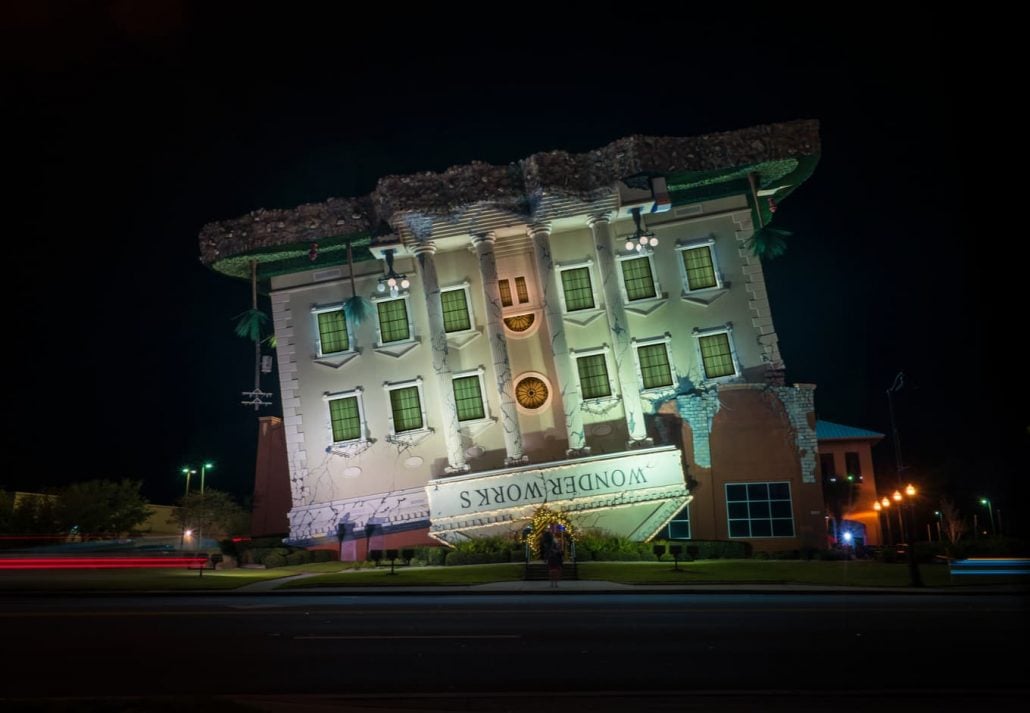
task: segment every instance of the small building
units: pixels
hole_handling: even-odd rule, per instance
[[[588,153],[543,152],[504,167],[475,163],[436,173],[384,177],[372,194],[279,210],[265,210],[204,226],[200,235],[202,261],[226,275],[255,280],[271,295],[290,491],[289,540],[296,545],[340,548],[343,558],[361,558],[369,547],[397,547],[498,535],[515,537],[543,504],[582,528],[596,528],[642,541],[664,534],[745,541],[760,549],[779,550],[825,544],[824,513],[818,468],[812,385],[787,385],[760,260],[776,206],[811,174],[819,154],[818,124],[796,121],[690,138],[628,137]]]
[[[839,501],[838,506],[841,522],[830,524],[828,530],[832,538],[842,528],[852,533],[854,538],[864,540],[864,544],[878,546],[886,544],[882,529],[881,514],[873,508],[878,492],[871,451],[872,447],[884,438],[884,434],[859,428],[839,424],[819,419],[816,424],[821,475],[829,511],[834,509],[832,501],[836,497]],[[828,512],[827,518],[834,519],[834,513]]]

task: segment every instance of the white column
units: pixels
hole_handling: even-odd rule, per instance
[[[612,341],[612,352],[616,365],[616,373],[624,409],[629,435],[629,447],[650,445],[651,441],[647,437],[645,422],[639,394],[635,364],[632,352],[633,347],[619,282],[620,278],[612,246],[609,214],[592,217],[589,222],[593,234],[599,274],[605,298],[606,314]]]
[[[448,344],[444,324],[440,291],[434,259],[436,247],[432,241],[425,241],[415,247],[414,252],[425,297],[428,319],[434,372],[436,376],[440,397],[439,410],[443,425],[442,429],[448,454],[448,465],[444,470],[448,473],[463,472],[469,469],[462,447],[459,422],[453,388],[453,376],[448,363]]]
[[[528,234],[532,238],[539,282],[542,291],[545,316],[555,365],[556,377],[560,387],[560,393],[568,442],[567,456],[572,457],[588,455],[591,449],[585,445],[585,432],[581,408],[582,400],[572,356],[569,352],[565,333],[560,286],[551,253],[550,244],[550,225],[529,225]]]
[[[486,326],[492,354],[495,380],[500,403],[501,419],[507,456],[504,464],[511,465],[526,462],[527,458],[524,454],[520,427],[513,392],[512,376],[502,316],[502,307],[499,291],[494,247],[495,235],[491,234],[473,236],[473,243],[479,260],[480,272],[486,305]]]

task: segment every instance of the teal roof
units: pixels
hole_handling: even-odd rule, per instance
[[[884,434],[864,429],[839,424],[822,420],[817,420],[816,425],[816,430],[817,440],[821,441],[826,440],[836,440],[859,439],[867,440],[884,438]]]

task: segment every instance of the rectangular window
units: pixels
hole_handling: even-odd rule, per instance
[[[402,299],[379,301],[377,305],[381,340],[382,344],[406,340],[410,338],[410,330],[407,309],[406,300]]]
[[[528,288],[525,277],[521,276],[515,278],[516,293],[520,304],[529,303],[529,297]]]
[[[856,479],[861,479],[862,475],[859,454],[858,452],[845,452],[845,462],[846,474],[849,475],[855,476]]]
[[[656,297],[656,290],[649,256],[620,261],[622,270],[627,299],[631,301]]]
[[[601,354],[577,357],[577,363],[581,389],[581,395],[584,400],[611,396],[611,385],[608,374],[605,354]]]
[[[471,320],[468,306],[466,290],[463,288],[441,291],[441,299],[445,333],[458,332],[471,329]]]
[[[668,350],[664,342],[658,344],[639,346],[637,352],[641,373],[643,388],[650,389],[670,386],[674,383],[669,360]]]
[[[696,248],[685,249],[681,251],[684,268],[686,273],[688,290],[697,290],[719,286],[712,257],[711,246],[704,245]]]
[[[568,312],[585,309],[593,309],[595,305],[589,269],[587,266],[560,271],[566,309]]]
[[[833,453],[820,454],[820,462],[822,473],[824,478],[831,478],[836,476],[835,461]]]
[[[334,399],[329,401],[330,418],[331,422],[333,442],[341,442],[361,439],[361,422],[359,405],[357,396]]]
[[[731,538],[787,537],[794,537],[794,531],[790,489],[789,482],[730,484],[725,485],[729,534]]]
[[[736,373],[728,333],[722,332],[711,335],[699,336],[699,340],[704,369],[706,377],[710,379],[726,376],[731,376]]]
[[[349,351],[349,341],[345,315],[342,308],[317,313],[317,319],[320,343],[320,354],[325,355]]]
[[[424,425],[423,421],[419,390],[418,386],[404,387],[389,390],[393,420],[394,432],[398,433],[422,429]]]
[[[510,283],[507,279],[498,280],[498,285],[501,302],[503,307],[509,307],[513,305],[512,293]]]
[[[485,410],[482,395],[480,377],[476,374],[453,378],[453,386],[456,406],[459,421],[465,421],[476,420],[485,418]]]
[[[681,511],[674,516],[667,526],[667,539],[683,540],[691,538],[689,514],[689,505],[684,507]]]

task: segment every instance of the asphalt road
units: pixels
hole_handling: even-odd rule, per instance
[[[948,703],[994,700],[996,711],[1027,693],[1024,657],[1019,651],[1028,634],[1026,606],[1021,597],[1007,595],[583,594],[554,595],[397,594],[393,595],[253,595],[0,597],[0,621],[5,659],[0,671],[4,698],[196,695],[267,696],[299,695],[430,696],[561,696],[584,702],[595,696],[655,697],[655,703],[685,695],[791,694],[809,696],[912,697],[912,701],[958,711]]]

